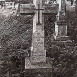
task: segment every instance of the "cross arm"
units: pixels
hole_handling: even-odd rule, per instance
[[[34,15],[36,11],[33,9],[36,9],[34,5],[35,4],[21,4],[20,7],[20,14],[30,15]]]
[[[48,5],[44,5],[43,8],[35,8],[34,4],[21,4],[20,7],[20,14],[30,15],[34,15],[35,14],[37,10],[42,10],[42,14],[47,14],[45,15],[53,14],[57,14],[58,13],[59,5],[57,4],[53,5],[55,6]]]

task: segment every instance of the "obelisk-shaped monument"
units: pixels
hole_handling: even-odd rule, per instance
[[[39,63],[46,62],[46,51],[44,49],[44,26],[43,22],[42,9],[43,11],[42,6],[42,0],[33,0],[33,2],[36,8],[36,14],[34,15],[33,22],[33,30],[32,41],[31,54],[31,63],[34,64]]]

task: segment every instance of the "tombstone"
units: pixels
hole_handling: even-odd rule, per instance
[[[46,76],[51,77],[52,73],[52,67],[51,58],[47,58],[46,55],[46,51],[44,47],[44,14],[47,15],[51,15],[53,13],[57,14],[57,10],[55,11],[54,11],[52,6],[51,5],[47,5],[43,7],[42,4],[42,0],[33,0],[33,4],[26,4],[30,6],[34,4],[35,7],[31,8],[33,7],[25,7],[25,10],[21,10],[20,8],[20,13],[26,15],[34,15],[33,20],[33,29],[32,40],[31,55],[29,59],[29,57],[25,59],[25,77],[29,76],[32,77],[32,76],[35,77],[39,77],[37,76],[44,77],[48,77]],[[56,6],[57,8],[55,9],[58,9],[58,5]]]
[[[65,14],[66,6],[65,0],[61,0],[59,4],[60,7],[58,8],[60,9],[58,15],[57,21],[55,23],[55,35],[54,36],[55,40],[64,41],[70,41],[69,37],[67,35],[67,26],[65,18]]]

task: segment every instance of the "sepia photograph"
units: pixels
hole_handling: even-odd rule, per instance
[[[77,0],[0,0],[0,77],[77,77]]]

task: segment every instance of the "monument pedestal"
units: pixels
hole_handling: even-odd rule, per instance
[[[69,36],[57,36],[56,39],[56,41],[70,41],[70,40]]]
[[[72,44],[72,42],[69,37],[70,36],[64,36],[60,37],[57,37],[55,41],[54,42],[54,43],[58,43],[56,44],[61,46],[62,45],[67,45],[67,46]]]
[[[60,22],[55,22],[55,32],[54,37],[56,41],[71,41],[69,36],[67,36],[67,26],[66,22],[62,22],[58,21]]]
[[[67,27],[66,23],[61,22],[63,23],[59,22],[57,23],[56,21],[55,24],[55,32],[54,36],[55,42],[56,43],[61,46],[64,45],[68,45],[66,46],[71,45],[72,41],[71,41],[69,36],[67,36]]]
[[[53,59],[49,58],[46,58],[46,63],[41,63],[35,64],[31,64],[30,58],[26,58],[25,61],[25,73],[24,77],[51,77],[52,73],[52,61],[51,60]]]

